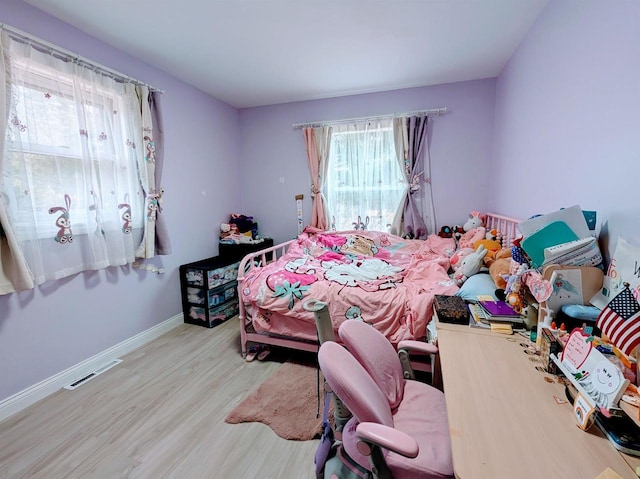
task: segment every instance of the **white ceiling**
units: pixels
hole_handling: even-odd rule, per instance
[[[31,4],[97,38],[185,81],[229,104],[240,108],[496,77],[526,34],[548,0],[82,0],[25,0]]]

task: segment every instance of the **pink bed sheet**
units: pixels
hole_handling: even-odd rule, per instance
[[[449,258],[455,248],[454,240],[431,235],[427,240],[408,240],[385,233],[370,231],[348,231],[327,233],[308,228],[302,233],[284,256],[262,268],[257,268],[249,272],[243,284],[242,296],[257,332],[272,334],[312,341],[317,339],[314,315],[303,308],[303,303],[310,299],[327,302],[335,330],[344,320],[360,320],[372,324],[394,344],[405,339],[418,339],[426,337],[426,327],[432,316],[434,294],[454,294],[459,288],[448,276]]]

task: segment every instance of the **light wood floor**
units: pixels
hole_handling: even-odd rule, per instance
[[[123,362],[72,391],[61,390],[0,423],[0,478],[54,479],[93,478],[178,478],[182,479],[219,478],[259,478],[296,479],[313,478],[313,458],[318,441],[289,441],[279,438],[269,427],[259,423],[226,424],[223,419],[247,394],[271,374],[281,364],[276,362],[243,361],[239,352],[239,329],[236,317],[213,329],[184,324],[123,358]]]

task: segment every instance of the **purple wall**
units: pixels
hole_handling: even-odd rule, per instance
[[[163,276],[134,270],[113,268],[47,283],[29,292],[0,296],[0,401],[115,345],[181,312],[178,273],[179,265],[217,254],[217,239],[220,222],[227,220],[230,212],[237,210],[240,204],[239,135],[239,119],[238,110],[209,96],[187,84],[97,40],[18,0],[0,0],[0,21],[164,90],[163,103],[166,143],[163,183],[165,190],[164,214],[170,229],[173,254],[150,261],[167,270]]]
[[[524,218],[536,213],[545,213],[576,204],[586,209],[597,210],[600,221],[604,220],[603,239],[610,253],[619,234],[640,245],[640,210],[638,206],[638,179],[640,175],[640,121],[638,117],[640,106],[640,1],[575,0],[552,0],[543,11],[526,38],[497,79],[495,131],[493,143],[494,163],[492,169],[501,193],[492,196],[490,206],[498,211]]]
[[[430,149],[431,155],[434,200],[438,226],[464,222],[470,210],[485,210],[488,204],[492,174],[486,165],[490,163],[494,110],[495,79],[489,79],[428,87],[293,103],[240,110],[241,138],[241,162],[243,175],[242,200],[243,212],[255,216],[264,235],[272,236],[278,241],[292,238],[297,233],[295,195],[304,194],[303,208],[305,221],[310,218],[311,204],[308,169],[304,142],[301,131],[291,129],[294,123],[372,116],[446,106],[449,112],[443,116],[435,118],[432,124]]]

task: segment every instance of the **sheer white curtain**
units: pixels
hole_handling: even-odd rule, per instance
[[[6,294],[33,288],[34,284],[27,264],[13,230],[9,222],[8,215],[4,200],[9,197],[0,190],[0,294]],[[6,95],[0,94],[0,132],[6,132],[8,113],[8,103]],[[0,39],[0,85],[6,85],[6,71],[1,36]],[[5,135],[0,133],[0,172],[3,171]]]
[[[84,271],[129,263],[135,259],[135,250],[142,236],[144,197],[137,174],[143,142],[140,108],[134,87],[81,66],[12,39],[3,33],[2,44],[5,59],[7,95],[7,126],[1,165],[3,201],[11,228],[28,264],[36,284]]]
[[[333,125],[333,133],[331,137],[330,157],[327,178],[327,202],[332,225],[339,230],[353,229],[359,221],[368,230],[389,231],[406,188],[406,183],[399,165],[394,144],[393,124],[391,119],[381,119],[353,122]]]

